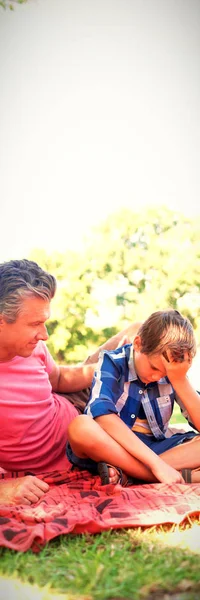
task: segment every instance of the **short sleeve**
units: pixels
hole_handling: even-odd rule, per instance
[[[56,365],[56,364],[48,349],[46,345],[43,341],[39,341],[36,348],[35,353],[37,354],[38,358],[40,358],[44,364],[45,364],[48,375],[52,372]]]
[[[117,357],[111,352],[103,351],[100,355],[96,370],[94,376],[90,398],[86,408],[84,412],[93,418],[100,416],[115,413],[113,414],[118,414],[116,407],[117,401],[121,395],[123,390],[123,381],[121,365],[118,357]]]

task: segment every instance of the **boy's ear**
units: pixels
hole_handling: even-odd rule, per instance
[[[141,339],[139,335],[136,335],[134,339],[133,346],[134,346],[134,350],[138,352],[141,350]]]

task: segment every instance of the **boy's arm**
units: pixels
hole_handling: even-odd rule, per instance
[[[192,423],[193,423],[195,428],[200,432],[200,395],[195,390],[189,380],[187,376],[187,372],[191,365],[191,361],[186,354],[185,358],[183,362],[175,362],[171,357],[168,351],[168,362],[162,355],[162,360],[165,367],[167,376],[169,379],[177,395],[180,399],[188,414]]]
[[[200,430],[200,397],[198,393],[193,387],[187,377],[186,377],[182,379],[177,379],[171,380],[172,385],[181,401],[189,416],[189,420],[199,432]]]
[[[107,415],[103,415],[95,419],[100,426],[122,447],[132,456],[136,458],[150,469],[158,481],[165,483],[184,483],[183,479],[180,473],[166,463],[138,438],[120,418],[120,417],[115,414],[111,414]]]

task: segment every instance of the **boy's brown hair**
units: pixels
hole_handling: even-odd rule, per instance
[[[155,354],[163,354],[166,359],[167,357],[166,350],[170,351],[173,360],[177,362],[182,362],[184,359],[185,352],[188,353],[188,358],[194,358],[196,351],[196,345],[193,328],[188,318],[184,317],[176,310],[169,309],[167,310],[157,311],[151,314],[149,318],[142,324],[137,334],[140,338],[141,342],[141,347],[140,351],[148,355]]]

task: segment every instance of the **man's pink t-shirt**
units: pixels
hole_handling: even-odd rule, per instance
[[[17,356],[10,361],[0,363],[0,467],[8,471],[23,471],[28,470],[36,474],[57,469],[61,470],[68,469],[70,464],[65,454],[67,438],[67,429],[70,422],[78,413],[74,406],[63,397],[52,392],[52,388],[48,377],[54,368],[55,364],[44,342],[40,341],[29,358],[25,358]]]

